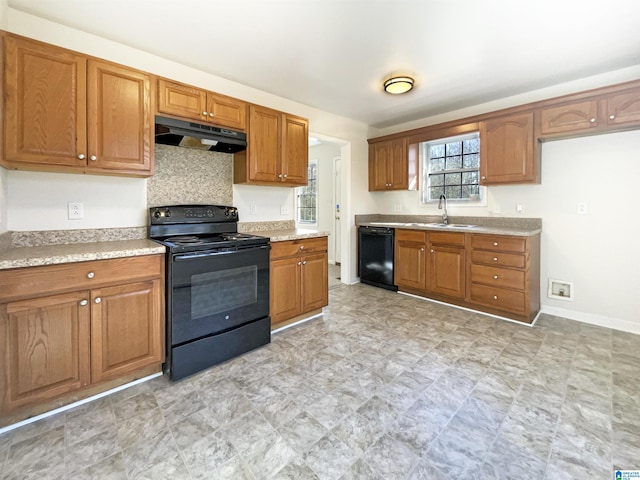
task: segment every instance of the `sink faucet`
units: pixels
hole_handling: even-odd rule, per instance
[[[442,223],[444,224],[448,224],[447,204],[447,200],[445,194],[441,194],[439,199],[438,208],[443,210],[442,219]],[[443,208],[443,204],[444,206],[444,210]]]

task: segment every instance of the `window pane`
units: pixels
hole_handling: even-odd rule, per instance
[[[445,183],[447,186],[452,185],[460,185],[461,183],[461,173],[449,173],[445,174]]]
[[[462,157],[460,156],[450,156],[452,157],[447,157],[446,162],[446,170],[456,170],[462,168]]]
[[[449,198],[461,198],[461,186],[449,186],[445,187],[445,195]]]
[[[444,193],[444,188],[442,187],[431,187],[430,190],[430,198],[433,199],[437,199],[441,196],[440,195]]]
[[[451,143],[447,143],[446,146],[446,154],[447,156],[460,155],[462,154],[462,142],[455,142]]]
[[[474,153],[478,153],[479,151],[479,138],[474,138],[463,141],[463,153],[465,154]]]
[[[480,158],[479,154],[475,153],[477,154],[468,154],[463,156],[463,168],[479,168]]]
[[[439,174],[437,175],[431,175],[430,178],[430,185],[433,187],[440,186],[444,184],[444,176],[443,174]]]
[[[445,155],[445,147],[444,143],[439,145],[435,145],[430,147],[430,157],[433,158],[440,157],[444,157]]]
[[[463,172],[462,175],[462,184],[478,184],[479,179],[479,175],[478,171],[475,171],[471,172]]]
[[[430,161],[430,171],[433,172],[443,171],[445,167],[445,159],[443,158],[432,158]]]
[[[470,195],[478,195],[479,193],[479,186],[477,185],[465,185],[463,186],[462,187],[462,198],[469,198]]]

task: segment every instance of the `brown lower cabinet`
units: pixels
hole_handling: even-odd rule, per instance
[[[328,305],[328,246],[327,237],[322,237],[278,242],[272,242],[270,270],[270,312],[273,329],[301,318]]]
[[[164,301],[163,291],[164,259],[162,255],[145,256],[16,269],[3,272],[0,282],[0,335],[4,340],[0,345],[0,425],[17,420],[23,411],[24,417],[97,393],[101,384],[107,389],[130,380],[160,370],[164,359]]]
[[[529,323],[534,319],[540,308],[539,283],[540,235],[524,236],[497,235],[398,229],[396,233],[394,274],[396,284],[401,291],[455,304]]]

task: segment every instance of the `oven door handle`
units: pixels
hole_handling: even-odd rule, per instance
[[[201,252],[195,252],[191,253],[179,254],[174,255],[173,259],[178,262],[207,257],[223,255],[231,254],[251,250],[260,250],[269,249],[272,247],[269,245],[265,245],[263,246],[255,247],[237,248],[233,248],[228,250],[224,250]]]

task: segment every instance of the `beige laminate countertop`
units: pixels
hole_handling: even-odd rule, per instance
[[[309,238],[325,237],[329,236],[329,232],[325,231],[309,229],[294,228],[294,229],[275,230],[271,230],[249,231],[244,233],[250,233],[261,236],[268,237],[271,242],[288,241]]]
[[[83,243],[63,244],[27,247],[13,247],[0,253],[0,270],[7,269],[56,264],[77,262],[106,259],[165,253],[165,247],[151,240],[145,239],[137,239],[133,240],[109,241]]]
[[[379,222],[364,222],[358,223],[358,226],[387,227],[398,229],[425,230],[431,231],[448,232],[476,233],[502,235],[523,236],[532,236],[541,233],[541,228],[495,226],[475,225],[463,224],[464,226],[457,226],[453,224],[446,226],[431,225],[426,223],[385,222],[380,220]]]

